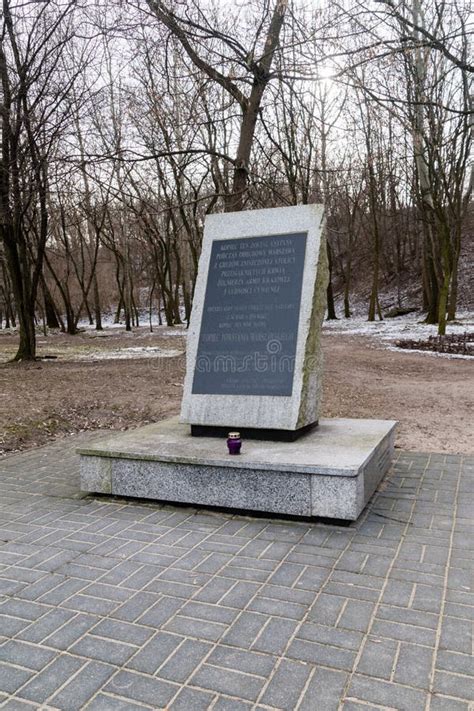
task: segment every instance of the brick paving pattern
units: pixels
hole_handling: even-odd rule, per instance
[[[309,711],[392,709],[411,711],[466,711],[473,709],[472,604],[472,514],[474,457],[397,453],[392,472],[357,523],[344,527],[319,523],[246,517],[222,512],[83,495],[78,488],[77,438],[0,460],[0,708],[17,711],[35,708],[98,711],[135,711],[145,709],[236,711],[271,709]]]

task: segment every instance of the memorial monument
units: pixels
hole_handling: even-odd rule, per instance
[[[175,418],[122,434],[80,450],[82,490],[202,505],[306,516],[316,516],[353,520],[357,518],[390,465],[395,423],[391,421],[337,419],[320,421],[319,410],[322,381],[321,327],[325,309],[328,272],[322,205],[305,205],[207,216],[187,344],[187,364],[180,420]],[[225,442],[229,431],[239,431],[243,441],[240,455],[229,456]]]
[[[305,206],[211,215],[207,218],[188,340],[187,367],[181,414],[182,421],[190,424],[193,435],[226,434],[229,427],[240,429],[244,438],[292,440],[317,424],[322,380],[320,332],[324,316],[328,275],[326,246],[322,240],[323,210],[321,204]]]

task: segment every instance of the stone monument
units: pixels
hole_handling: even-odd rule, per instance
[[[187,367],[180,420],[175,418],[115,436],[81,449],[81,488],[85,491],[301,516],[316,516],[355,521],[390,466],[395,424],[391,421],[335,419],[321,421],[319,414],[322,373],[320,335],[326,300],[327,272],[322,205],[308,205],[207,216],[187,346]],[[244,440],[240,456],[228,455],[225,438],[230,430],[238,430]]]
[[[193,435],[226,434],[229,428],[239,429],[246,438],[293,440],[318,423],[322,377],[320,331],[325,309],[328,272],[325,242],[321,239],[323,224],[323,210],[321,204],[212,215],[207,218],[188,338],[186,375],[180,420],[190,424]]]

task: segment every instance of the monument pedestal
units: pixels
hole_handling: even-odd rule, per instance
[[[244,440],[241,454],[233,457],[227,453],[225,438],[192,437],[188,426],[174,418],[111,437],[78,450],[81,456],[81,487],[83,491],[191,504],[298,516],[356,520],[389,468],[396,422],[390,421],[346,419],[322,419],[317,428],[309,431],[294,442]]]

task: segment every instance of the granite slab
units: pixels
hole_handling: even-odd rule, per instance
[[[207,215],[187,343],[187,361],[180,420],[191,425],[218,427],[297,431],[318,421],[322,382],[321,328],[325,310],[328,273],[323,204],[297,206]]]
[[[355,520],[389,469],[396,423],[392,421],[344,419],[323,419],[318,427],[304,435],[297,442],[244,441],[240,456],[228,455],[225,439],[191,437],[188,426],[174,418],[109,437],[79,449],[81,457],[81,487],[84,491],[211,506],[304,516],[315,516]]]

